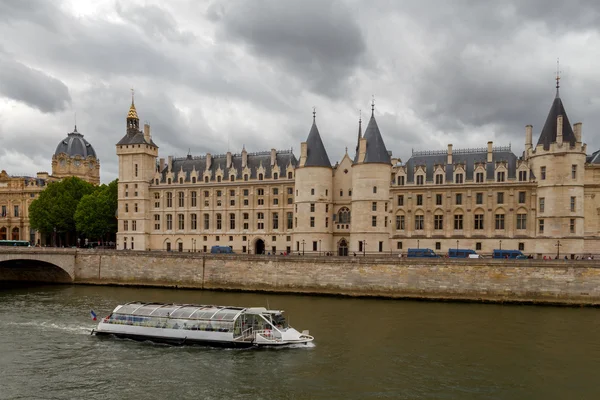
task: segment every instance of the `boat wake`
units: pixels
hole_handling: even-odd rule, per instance
[[[8,325],[30,327],[35,327],[40,328],[45,331],[50,330],[64,331],[76,334],[89,335],[92,328],[85,326],[70,326],[60,325],[49,321],[37,322],[8,322]]]

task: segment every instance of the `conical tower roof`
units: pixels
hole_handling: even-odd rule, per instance
[[[540,135],[537,145],[543,145],[544,150],[549,150],[550,144],[556,142],[557,138],[557,117],[562,114],[562,125],[563,143],[570,143],[573,147],[576,142],[576,138],[561,99],[557,90],[556,96],[553,102]]]
[[[133,98],[132,101],[128,114],[127,118],[130,119],[139,119],[138,116],[134,103]]]
[[[373,112],[364,134],[364,139],[366,139],[366,152],[364,160],[364,163],[382,163],[391,164],[391,158],[387,150],[374,116],[374,112]]]
[[[324,146],[318,129],[316,125],[315,116],[313,113],[313,123],[306,142],[307,144],[307,155],[306,160],[304,166],[319,167],[326,167],[331,168],[331,164]]]

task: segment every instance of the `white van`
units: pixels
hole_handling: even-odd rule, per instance
[[[484,257],[478,254],[470,254],[469,253],[468,258],[482,258]]]

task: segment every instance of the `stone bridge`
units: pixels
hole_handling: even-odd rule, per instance
[[[76,249],[34,248],[17,247],[13,248],[0,247],[0,281],[26,281],[66,283],[73,282],[75,278]]]

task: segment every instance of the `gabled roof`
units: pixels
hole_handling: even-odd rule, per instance
[[[366,141],[366,152],[364,160],[364,163],[382,163],[391,164],[391,157],[387,150],[383,140],[376,121],[372,113],[370,120],[363,136]]]
[[[314,118],[313,119],[313,123],[309,134],[306,142],[307,144],[307,155],[304,167],[326,167],[331,168],[331,164],[324,146],[320,135]]]
[[[562,102],[557,88],[556,96],[553,102],[538,141],[537,145],[543,144],[544,150],[549,150],[551,143],[555,143],[557,138],[557,117],[562,114],[563,118],[563,125],[562,129],[563,137],[563,143],[570,143],[571,147],[575,145],[576,139]]]
[[[135,132],[137,133],[132,134],[129,132],[116,144],[119,145],[142,144],[148,144],[153,146],[158,147],[153,141],[151,138],[149,142],[144,138],[144,134],[140,131]]]

